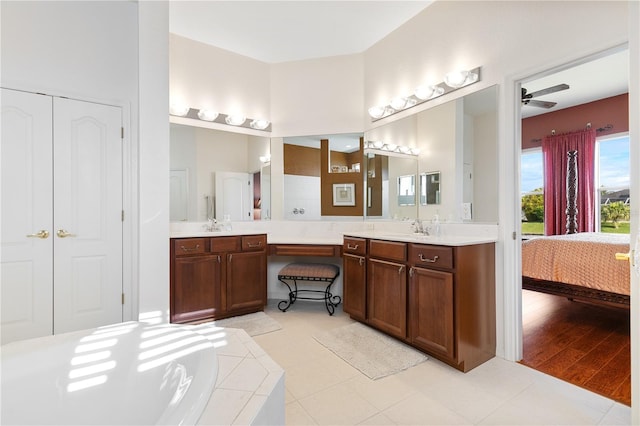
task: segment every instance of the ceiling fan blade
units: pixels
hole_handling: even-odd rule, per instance
[[[554,86],[527,94],[526,97],[528,98],[532,98],[545,95],[547,94],[554,93],[559,91],[566,90],[570,88],[570,86],[566,84],[561,84]]]
[[[535,106],[536,107],[546,108],[548,109],[553,107],[557,104],[556,102],[552,102],[536,100],[523,100],[523,105]]]

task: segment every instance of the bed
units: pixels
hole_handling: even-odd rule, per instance
[[[615,259],[615,253],[629,253],[629,234],[589,233],[576,233],[576,234],[536,237],[523,241],[522,248],[522,285],[524,289],[564,296],[570,299],[628,308],[630,303],[630,272],[629,263]]]

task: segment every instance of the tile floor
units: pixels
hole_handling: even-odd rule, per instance
[[[277,309],[277,301],[271,299],[265,311],[282,325],[282,330],[254,337],[255,341],[285,370],[286,399],[286,425],[442,425],[446,424],[511,425],[617,425],[630,424],[631,416],[629,407],[551,377],[519,364],[496,358],[464,374],[432,358],[419,365],[394,375],[377,380],[371,380],[313,339],[314,333],[351,323],[352,319],[340,309],[332,316],[328,315],[322,303],[299,301],[285,314]]]

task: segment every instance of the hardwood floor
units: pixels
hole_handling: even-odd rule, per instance
[[[537,370],[618,401],[627,405],[631,403],[630,331],[629,310],[602,307],[583,303],[569,301],[565,298],[531,291],[523,290],[523,358],[521,363]]]

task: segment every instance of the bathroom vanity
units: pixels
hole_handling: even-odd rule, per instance
[[[170,311],[171,323],[183,323],[207,319],[219,319],[263,310],[267,302],[267,234],[255,234],[253,235],[231,235],[172,238],[170,246]]]
[[[345,235],[343,245],[344,309],[352,318],[369,325],[447,363],[464,372],[468,371],[495,356],[496,339],[495,318],[495,243],[487,240],[461,237],[439,238],[405,235],[384,235],[364,232]]]

